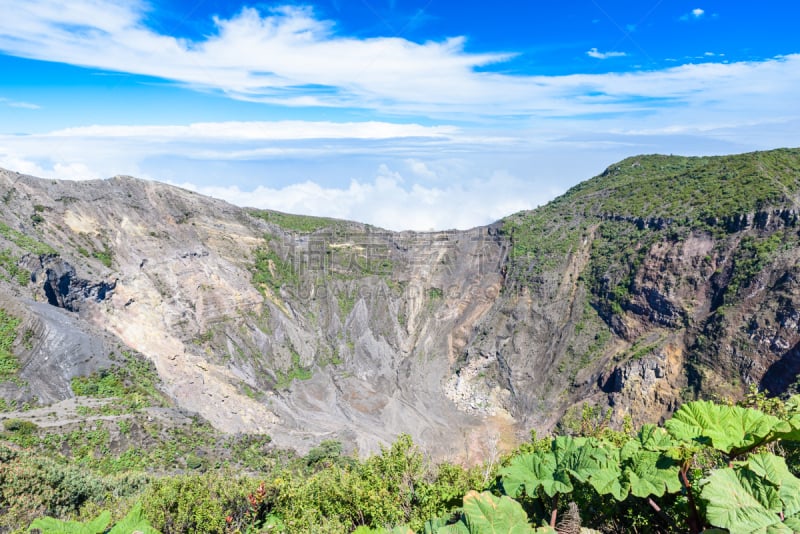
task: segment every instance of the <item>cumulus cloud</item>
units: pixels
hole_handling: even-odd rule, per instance
[[[435,171],[431,170],[425,162],[415,159],[407,159],[406,163],[413,174],[420,177],[431,180],[437,180],[437,175]]]
[[[625,52],[612,51],[606,52],[600,52],[595,46],[585,53],[590,57],[598,59],[604,59],[616,57],[623,57],[627,55]]]
[[[481,224],[486,224],[518,211],[532,208],[552,198],[558,191],[544,190],[529,181],[522,180],[504,171],[497,171],[486,177],[443,187],[427,187],[414,182],[384,164],[380,166],[371,181],[352,180],[345,188],[326,187],[312,181],[290,185],[282,188],[259,187],[248,191],[238,187],[200,186],[190,182],[177,185],[239,205],[297,213],[312,213],[316,215],[363,221],[391,230],[466,229]]]
[[[697,18],[701,17],[705,12],[704,10],[699,8],[696,8],[691,11],[692,15]]]
[[[99,179],[105,177],[98,174],[94,171],[86,164],[82,162],[75,162],[67,163],[59,162],[43,163],[26,159],[12,154],[7,154],[0,153],[0,167],[17,172],[37,177],[45,177],[66,180],[76,180]]]

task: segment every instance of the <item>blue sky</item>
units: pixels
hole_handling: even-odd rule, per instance
[[[743,2],[658,0],[642,2],[602,0],[547,2],[515,0],[496,3],[431,0],[332,0],[313,2],[281,2],[98,0],[0,0],[0,167],[50,178],[85,179],[127,174],[176,184],[242,205],[354,219],[393,229],[468,228],[541,204],[621,158],[641,153],[718,154],[800,145],[800,42],[796,30],[800,5],[787,1]]]

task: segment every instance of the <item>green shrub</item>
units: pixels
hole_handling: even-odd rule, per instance
[[[8,379],[15,375],[19,368],[19,364],[15,356],[12,351],[12,346],[17,337],[17,329],[21,320],[11,315],[5,310],[0,307],[0,380]]]
[[[33,519],[45,515],[58,518],[76,515],[84,505],[90,502],[102,503],[107,502],[112,495],[122,495],[141,490],[141,480],[126,478],[124,483],[120,484],[118,479],[100,477],[80,468],[64,464],[55,460],[33,456],[27,453],[5,454],[7,460],[0,463],[0,503],[4,509],[0,517],[0,530],[11,527],[17,528],[30,524]]]
[[[203,466],[203,460],[195,454],[191,454],[186,457],[186,464],[187,468],[194,470],[200,470]]]
[[[85,396],[101,398],[116,397],[122,396],[126,393],[126,389],[122,381],[118,375],[111,370],[102,370],[87,376],[81,376],[73,377],[71,381],[71,387],[74,394],[78,396]]]
[[[142,497],[142,511],[154,528],[166,534],[194,532],[212,534],[226,532],[228,515],[233,518],[243,516],[247,509],[247,497],[256,484],[252,479],[232,477],[230,473],[216,472],[200,475],[186,475],[157,479],[147,488]]]
[[[18,419],[8,419],[3,422],[5,430],[10,432],[14,432],[20,435],[31,435],[38,431],[38,426],[34,423],[29,421]]]

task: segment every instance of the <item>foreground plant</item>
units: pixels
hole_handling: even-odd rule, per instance
[[[144,516],[141,509],[141,505],[137,504],[124,518],[108,530],[108,526],[111,521],[111,512],[103,511],[94,519],[85,523],[74,521],[66,521],[48,517],[41,518],[34,520],[27,531],[31,532],[40,532],[44,534],[129,534],[137,533],[144,534],[160,534],[150,524]]]

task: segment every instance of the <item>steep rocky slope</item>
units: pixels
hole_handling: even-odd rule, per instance
[[[713,394],[737,396],[751,383],[778,393],[793,387],[800,367],[800,255],[799,238],[800,150],[783,150],[719,158],[637,157],[621,162],[542,208],[467,232],[395,233],[356,223],[243,209],[170,186],[123,177],[91,182],[51,182],[0,170],[0,308],[15,320],[7,345],[19,364],[3,375],[2,398],[45,404],[71,397],[70,379],[105,367],[130,348],[152,360],[175,407],[198,413],[224,432],[269,432],[278,444],[303,449],[333,436],[365,452],[406,431],[436,455],[469,458],[536,427],[542,431],[571,418],[582,403],[613,407],[612,422],[654,420],[674,410],[683,398]]]
[[[798,372],[800,332],[798,328],[800,257],[798,216],[800,212],[800,150],[776,151],[715,158],[636,157],[620,162],[541,209],[508,217],[503,228],[512,243],[503,296],[495,306],[501,313],[479,325],[486,335],[468,350],[467,363],[494,355],[503,363],[496,367],[496,381],[512,393],[510,413],[533,426],[548,426],[577,403],[590,402],[614,408],[612,421],[620,423],[627,414],[636,422],[657,420],[676,408],[680,401],[697,396],[738,397],[751,383],[777,394],[794,386]]]

